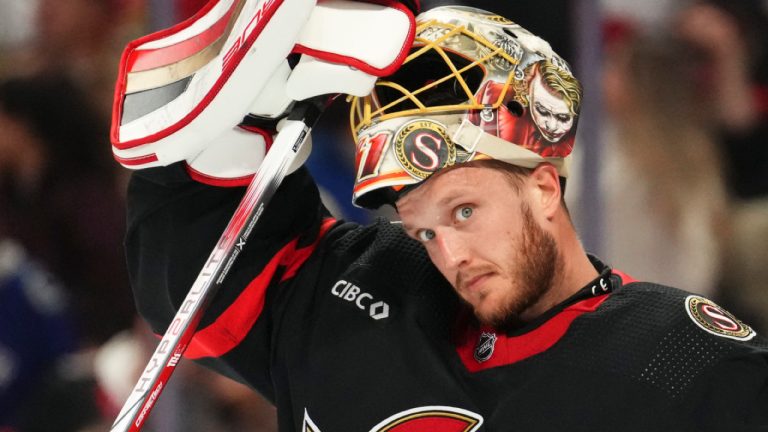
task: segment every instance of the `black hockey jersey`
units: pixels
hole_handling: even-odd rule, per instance
[[[593,259],[600,276],[566,301],[525,327],[502,332],[477,326],[417,242],[408,238],[399,225],[381,220],[368,227],[335,221],[325,210],[310,175],[303,169],[285,179],[207,312],[186,356],[250,385],[277,404],[280,431],[326,432],[413,431],[703,431],[768,430],[768,348],[750,328],[706,299],[671,288],[635,281]],[[131,279],[139,311],[159,334],[164,332],[242,196],[243,188],[216,188],[191,181],[181,165],[136,172],[129,188],[129,227],[126,243]]]

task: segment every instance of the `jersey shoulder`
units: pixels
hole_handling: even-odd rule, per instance
[[[750,327],[711,300],[679,289],[646,282],[633,282],[619,288],[594,312],[573,323],[572,341],[575,347],[590,347],[580,350],[585,364],[598,364],[617,374],[654,387],[675,398],[686,393],[698,379],[717,366],[736,358],[747,356],[758,356],[768,359],[768,343]]]
[[[380,217],[372,225],[362,226],[351,224],[342,224],[330,235],[326,244],[332,254],[336,255],[348,268],[365,270],[369,274],[374,274],[384,279],[395,281],[414,290],[418,287],[429,287],[445,283],[444,279],[432,264],[424,248],[416,241],[406,235],[400,223],[390,222]]]
[[[667,334],[678,331],[686,340],[718,340],[733,346],[765,346],[764,342],[751,327],[709,298],[672,287],[646,282],[634,282],[623,286],[611,295],[599,312],[609,319],[623,320],[634,322],[636,327],[641,328],[650,335]]]
[[[425,249],[419,242],[407,236],[401,224],[390,222],[380,217],[372,224],[365,226],[350,224],[341,224],[330,235],[325,243],[330,260],[326,259],[323,265],[324,270],[330,272],[347,281],[388,298],[413,312],[425,327],[437,329],[441,332],[447,331],[453,320],[455,311],[458,305],[458,297],[448,282],[431,262]]]

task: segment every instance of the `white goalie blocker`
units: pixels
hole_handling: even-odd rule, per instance
[[[172,28],[146,36],[128,44],[122,56],[113,109],[111,139],[114,158],[126,168],[141,169],[186,161],[192,173],[211,183],[223,185],[246,184],[259,165],[271,140],[270,132],[238,127],[248,114],[264,118],[279,118],[297,101],[320,95],[341,93],[362,96],[370,92],[377,77],[393,73],[406,58],[414,37],[415,21],[411,11],[398,3],[382,4],[345,0],[212,0],[192,18]],[[301,55],[298,63],[291,69],[287,59],[293,53]]]

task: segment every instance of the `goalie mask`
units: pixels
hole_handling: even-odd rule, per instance
[[[352,200],[358,206],[372,208],[394,203],[400,195],[443,167],[479,159],[496,159],[532,169],[542,162],[552,163],[563,178],[568,176],[567,166],[573,146],[581,100],[581,88],[566,62],[552,51],[548,43],[503,17],[476,8],[448,6],[433,9],[418,16],[415,42],[402,67],[394,74],[378,80],[371,95],[353,99],[350,114],[352,131],[357,141],[355,183]]]

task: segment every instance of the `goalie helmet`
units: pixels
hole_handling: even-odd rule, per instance
[[[479,159],[496,159],[532,169],[542,162],[551,162],[563,178],[568,176],[567,166],[573,146],[581,99],[581,88],[566,62],[553,51],[548,43],[507,19],[489,12],[469,7],[446,6],[433,9],[418,16],[415,42],[402,67],[394,74],[378,80],[371,95],[351,99],[350,121],[353,134],[356,138],[356,176],[352,200],[357,206],[372,208],[394,203],[401,194],[444,167]]]

